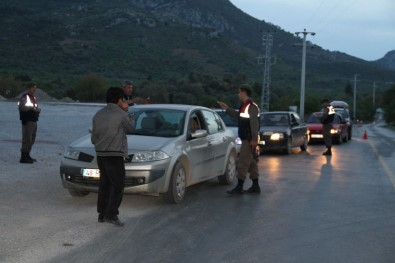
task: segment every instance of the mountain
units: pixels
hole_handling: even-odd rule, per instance
[[[376,63],[381,65],[387,68],[395,71],[395,50],[388,52],[384,57],[380,59],[375,61]]]
[[[272,67],[272,88],[298,88],[300,82],[301,47],[294,44],[301,44],[301,39],[271,23],[257,20],[237,8],[228,0],[53,0],[21,0],[17,1],[5,0],[0,3],[0,65],[0,75],[11,74],[27,75],[36,79],[44,79],[68,88],[79,77],[91,73],[104,76],[114,82],[127,77],[137,81],[185,78],[193,72],[214,76],[235,75],[244,74],[249,82],[261,82],[263,66],[257,64],[257,57],[263,53],[262,34],[269,31],[273,33],[274,39],[272,53],[276,55],[277,61]],[[317,46],[307,51],[307,66],[306,81],[307,87],[318,92],[330,93],[332,89],[343,90],[355,73],[361,74],[359,87],[370,87],[373,80],[395,81],[394,72],[374,62],[370,62],[339,52],[331,52]]]

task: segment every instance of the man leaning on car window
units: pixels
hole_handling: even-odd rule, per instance
[[[135,122],[131,115],[127,113],[128,109],[128,105],[124,99],[124,93],[122,89],[117,87],[112,87],[107,90],[106,99],[107,105],[93,116],[91,140],[95,147],[97,157],[97,161],[100,172],[99,190],[97,204],[98,222],[107,222],[119,226],[125,225],[118,217],[119,212],[118,210],[122,201],[124,186],[125,174],[124,159],[128,157],[128,147],[126,134],[131,134],[135,127]]]

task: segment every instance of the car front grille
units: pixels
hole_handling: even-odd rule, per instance
[[[85,177],[81,175],[68,175],[70,174],[64,176],[66,181],[75,183],[79,185],[90,186],[96,186],[96,188],[99,184],[99,179],[97,178]],[[144,184],[146,183],[144,178],[130,178],[126,177],[125,180],[125,187],[135,186]],[[144,180],[139,182],[138,181],[138,180]]]

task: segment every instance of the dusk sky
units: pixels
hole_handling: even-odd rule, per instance
[[[374,1],[362,0],[333,0],[333,1],[321,0],[230,0],[234,5],[246,13],[260,20],[271,23],[280,27],[284,30],[291,33],[299,32],[305,30],[317,33],[314,37],[309,35],[307,38],[311,42],[331,51],[338,51],[346,53],[353,56],[367,60],[376,60],[381,58],[388,52],[395,49],[395,0],[378,0]]]

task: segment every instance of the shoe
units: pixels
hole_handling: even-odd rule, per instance
[[[21,154],[20,163],[24,163],[33,164],[33,161],[29,159],[26,153],[23,153]]]
[[[328,150],[324,152],[323,155],[333,155],[330,153],[332,152]]]
[[[29,152],[26,157],[27,157],[27,159],[33,162],[36,162],[37,160],[31,157]]]
[[[244,191],[245,193],[254,194],[260,194],[261,192],[261,190],[259,185],[252,185],[248,190]]]
[[[99,214],[98,217],[98,222],[100,223],[104,222],[104,215],[103,214]]]
[[[227,191],[228,194],[235,195],[239,195],[243,194],[243,188],[239,186],[236,186],[234,189],[230,190]]]
[[[104,218],[104,220],[105,222],[113,224],[113,225],[121,227],[124,226],[124,223],[120,221],[118,217],[113,217],[115,218]]]

